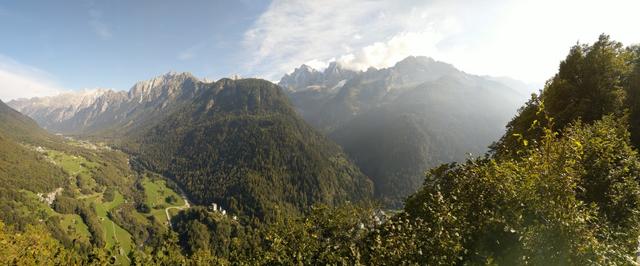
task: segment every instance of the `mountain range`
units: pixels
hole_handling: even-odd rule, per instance
[[[374,180],[376,197],[391,206],[400,206],[404,198],[420,186],[424,178],[424,171],[439,164],[465,160],[469,155],[476,156],[484,154],[491,143],[499,138],[504,132],[504,124],[509,121],[531,92],[527,85],[512,79],[472,75],[459,70],[449,64],[426,57],[409,57],[388,68],[378,69],[372,68],[358,72],[342,68],[338,63],[332,63],[322,72],[305,65],[284,76],[279,83],[289,94],[295,107],[305,120],[340,144],[366,175]]]
[[[214,83],[196,83],[197,93],[194,98],[146,130],[128,135],[123,147],[131,154],[140,158],[147,167],[172,178],[186,190],[192,201],[202,205],[217,203],[234,212],[260,217],[270,217],[278,209],[282,210],[301,211],[316,203],[323,203],[332,205],[347,201],[357,201],[371,198],[373,189],[371,182],[347,157],[337,145],[308,125],[296,114],[284,92],[276,85],[265,80],[253,79],[232,80],[222,79]]]
[[[79,135],[86,136],[99,135],[103,137],[108,136],[121,136],[152,123],[193,98],[197,90],[195,83],[199,81],[189,73],[180,73],[170,72],[149,80],[136,83],[128,92],[105,89],[99,89],[74,93],[67,93],[51,97],[14,100],[8,104],[14,108],[36,120],[41,126],[52,132],[68,135]]]
[[[267,81],[254,79],[231,80],[223,79],[216,82],[201,81],[188,73],[168,73],[150,80],[136,83],[127,93],[101,89],[52,97],[12,101],[11,105],[36,119],[44,127],[53,132],[104,141],[131,154],[134,162],[173,179],[187,194],[194,203],[205,205],[215,203],[238,213],[264,218],[276,211],[276,205],[287,211],[300,211],[315,203],[334,204],[345,201],[371,198],[373,189],[371,182],[348,158],[337,145],[308,125],[296,114],[286,94],[276,85]]]
[[[459,70],[449,64],[426,57],[409,57],[388,68],[353,71],[333,62],[323,72],[304,65],[283,76],[277,86],[264,81],[223,79],[217,82],[202,81],[188,73],[169,73],[149,80],[136,83],[128,92],[99,89],[49,97],[14,100],[9,105],[32,118],[49,131],[69,135],[106,140],[136,155],[147,166],[171,176],[185,188],[198,203],[220,202],[229,207],[232,203],[230,193],[249,188],[246,182],[230,176],[245,176],[261,167],[278,169],[278,173],[292,174],[291,163],[306,170],[313,168],[313,173],[297,172],[287,184],[297,187],[285,189],[276,194],[285,194],[290,190],[312,192],[288,201],[293,210],[312,202],[322,202],[333,198],[345,200],[347,192],[358,191],[352,196],[359,197],[370,192],[360,170],[373,182],[375,197],[390,207],[399,207],[406,196],[414,192],[421,184],[426,170],[438,164],[465,160],[469,155],[476,156],[486,152],[488,146],[502,135],[506,124],[530,93],[524,84],[512,79],[472,75]],[[323,171],[337,180],[325,182],[317,173]],[[222,183],[208,183],[212,189],[203,187],[211,178]],[[310,180],[296,183],[302,173]],[[303,155],[295,159],[290,155],[284,157],[284,152]],[[252,213],[266,214],[264,209],[252,209]],[[239,146],[247,150],[237,158]],[[348,169],[346,176],[341,175],[337,169]],[[254,160],[258,154],[269,163]],[[231,97],[226,94],[232,92],[244,92]],[[269,180],[271,186],[283,180]],[[304,182],[313,182],[313,189],[309,188]],[[280,200],[275,197],[266,201],[273,203]],[[237,86],[249,84],[251,89]],[[346,187],[336,186],[347,181]],[[237,182],[245,182],[240,189]],[[329,138],[318,135],[316,130]],[[260,195],[269,195],[265,190]]]

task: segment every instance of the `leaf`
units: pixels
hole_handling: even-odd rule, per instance
[[[574,143],[578,148],[582,149],[583,146],[582,145],[579,141],[575,140],[574,139]]]

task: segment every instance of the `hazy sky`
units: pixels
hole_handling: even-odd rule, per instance
[[[86,88],[110,88],[126,90],[136,82],[170,71],[189,71],[200,77],[216,79],[234,74],[276,80],[304,62],[319,69],[335,59],[348,68],[387,67],[409,55],[424,55],[453,64],[460,69],[473,74],[508,76],[528,82],[542,83],[556,72],[558,64],[575,42],[593,42],[602,32],[625,44],[640,43],[639,0],[609,0],[605,1],[573,0],[500,1],[496,0],[468,1],[363,0],[281,1],[171,1],[167,0],[129,1],[92,1],[88,0],[42,1],[0,1],[0,99],[7,100],[18,97],[30,97]]]

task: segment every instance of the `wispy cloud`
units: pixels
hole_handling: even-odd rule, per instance
[[[93,30],[96,34],[97,36],[103,40],[107,40],[112,38],[112,33],[110,29],[107,24],[103,22],[102,12],[96,9],[90,9],[89,12],[89,25]]]
[[[369,67],[381,68],[388,67],[405,58],[411,55],[424,55],[437,56],[438,52],[437,44],[441,42],[444,37],[442,33],[435,29],[427,29],[421,32],[405,32],[397,34],[385,42],[376,42],[354,52],[342,56],[336,60],[344,67],[357,70],[365,70]]]
[[[37,68],[20,63],[6,56],[0,55],[0,99],[4,101],[8,101],[13,99],[55,95],[65,91],[53,81],[53,77],[49,74]]]
[[[252,51],[249,71],[273,79],[303,62],[326,61],[335,58],[340,58],[351,66],[359,68],[366,64],[382,66],[386,64],[402,54],[415,53],[412,49],[422,44],[432,47],[443,39],[454,19],[440,14],[433,2],[401,0],[397,1],[377,1],[359,0],[355,1],[339,0],[315,1],[297,1],[275,0],[244,37],[244,44],[248,51]],[[418,35],[427,38],[414,45],[403,44],[404,40]],[[398,54],[397,49],[404,50]]]
[[[611,34],[614,39],[630,44],[639,42],[637,31],[634,26],[640,23],[640,17],[633,14],[640,6],[640,2],[633,0],[612,0],[605,5],[596,0],[578,0],[556,1],[552,0],[522,1],[489,0],[483,1],[406,0],[388,1],[366,0],[334,0],[311,1],[275,0],[244,35],[244,49],[248,51],[246,72],[273,80],[303,63],[321,67],[331,60],[337,60],[348,68],[363,69],[369,66],[386,67],[409,55],[424,55],[448,62],[470,73],[514,77],[522,80],[542,83],[556,71],[558,63],[576,41],[591,42],[602,32]],[[576,7],[580,7],[580,12],[574,12]]]

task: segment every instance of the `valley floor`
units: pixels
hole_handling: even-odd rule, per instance
[[[37,194],[30,191],[22,190],[37,202],[39,208],[33,212],[43,212],[49,217],[59,217],[62,230],[74,241],[85,243],[90,243],[92,237],[89,227],[80,215],[55,212],[53,204],[56,198],[63,194],[84,203],[92,208],[100,224],[106,250],[115,250],[117,264],[126,265],[130,263],[128,255],[136,246],[132,234],[112,219],[113,212],[123,212],[122,206],[129,203],[130,199],[126,199],[117,186],[111,187],[102,185],[95,175],[99,166],[108,162],[90,161],[86,158],[61,151],[45,149],[41,147],[30,147],[47,157],[51,163],[61,167],[70,176],[65,188],[59,188],[50,193],[41,193]],[[147,223],[151,219],[169,227],[172,211],[178,211],[191,207],[185,196],[178,193],[168,187],[166,181],[157,177],[143,176],[140,181],[144,192],[144,202],[151,210],[147,213],[137,211],[133,212],[133,217],[142,224]],[[73,142],[67,144],[76,145],[91,152],[105,147],[86,143]],[[112,193],[109,200],[105,193]],[[122,177],[126,178],[137,178],[135,177]]]

